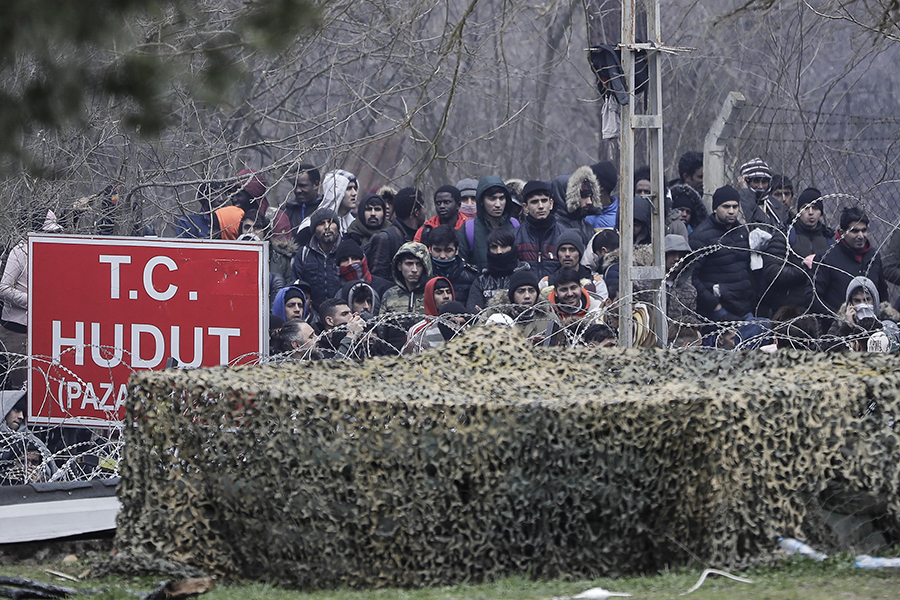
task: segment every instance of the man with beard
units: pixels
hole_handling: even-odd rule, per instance
[[[366,251],[369,268],[374,275],[387,279],[393,278],[393,260],[399,248],[408,242],[412,242],[416,232],[423,224],[425,220],[424,200],[419,191],[410,187],[400,189],[394,198],[393,207],[395,217],[392,226],[372,236]]]
[[[335,296],[339,290],[341,284],[338,274],[338,267],[336,261],[336,250],[341,240],[336,214],[331,210],[319,209],[311,215],[310,226],[312,236],[307,245],[301,247],[295,256],[292,267],[296,278],[306,282],[312,287],[312,307],[318,312],[319,307],[325,299]]]
[[[751,316],[756,305],[756,292],[750,266],[749,229],[738,221],[740,206],[740,193],[732,187],[726,185],[716,190],[712,199],[713,213],[690,234],[690,247],[695,251],[706,249],[694,264],[693,283],[697,293],[697,309],[700,314],[713,321],[739,321]]]
[[[754,158],[741,166],[741,175],[747,187],[740,191],[740,205],[748,225],[759,223],[767,224],[784,229],[789,222],[789,215],[784,203],[768,195],[772,188],[772,172],[768,165],[761,158]]]
[[[386,219],[386,207],[384,199],[376,194],[369,194],[359,204],[357,209],[356,218],[348,227],[346,237],[352,239],[360,246],[365,248],[372,236],[391,227],[390,221]]]
[[[414,241],[421,242],[431,246],[426,236],[433,230],[441,225],[447,225],[452,227],[454,232],[461,228],[467,219],[460,211],[462,197],[456,186],[446,185],[441,187],[435,192],[433,200],[436,212],[436,216],[428,220],[415,234]]]

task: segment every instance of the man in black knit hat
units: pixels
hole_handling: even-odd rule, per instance
[[[727,185],[716,190],[712,200],[713,213],[694,230],[690,237],[690,245],[693,250],[704,250],[696,262],[693,274],[693,283],[697,291],[697,310],[702,316],[715,321],[738,321],[752,315],[756,304],[756,292],[750,268],[749,230],[746,225],[739,224],[740,194],[732,187]]]

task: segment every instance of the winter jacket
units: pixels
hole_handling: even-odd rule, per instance
[[[286,239],[273,238],[269,243],[269,266],[270,274],[273,273],[277,274],[283,278],[285,282],[293,281],[294,277],[291,263],[298,250],[298,246],[290,238]]]
[[[596,231],[602,229],[611,229],[616,228],[618,219],[618,209],[619,201],[617,197],[611,197],[612,202],[609,206],[603,207],[596,207],[599,213],[585,217],[585,221]]]
[[[786,235],[776,228],[771,229],[772,237],[763,256],[762,278],[760,288],[759,316],[771,317],[782,306],[794,306],[803,312],[809,311],[812,306],[813,296],[813,270],[802,263],[807,256],[824,253],[833,243],[833,232],[821,223],[811,229],[797,221],[788,230]]]
[[[527,262],[536,273],[539,279],[555,272],[560,266],[557,253],[557,243],[560,235],[566,231],[566,227],[556,219],[552,212],[545,220],[538,222],[528,216],[516,231],[515,240],[515,248],[519,260]]]
[[[371,273],[376,276],[389,280],[393,280],[393,261],[398,250],[407,242],[412,242],[416,231],[408,226],[399,219],[395,219],[390,227],[372,236],[365,251]]]
[[[441,225],[440,218],[436,215],[424,223],[422,227],[419,228],[414,237],[414,241],[418,242],[422,242],[422,238],[425,233],[428,232]],[[453,226],[454,230],[458,231],[468,219],[460,212],[458,215],[457,219]]]
[[[444,271],[436,261],[432,260],[432,268],[434,276],[439,276],[446,277],[451,283],[454,289],[455,299],[463,304],[467,304],[471,288],[478,276],[478,271],[473,266],[466,263],[461,257],[457,256],[450,267]]]
[[[480,275],[476,278],[471,287],[466,305],[467,311],[474,314],[480,310],[486,308],[493,296],[506,289],[508,285],[511,273],[507,275],[492,274],[488,269],[484,269]],[[531,268],[529,264],[523,261],[519,261],[513,272]]]
[[[4,271],[0,280],[0,299],[3,305],[2,316],[3,321],[20,327],[14,329],[23,333],[27,325],[28,287],[28,249],[27,240],[23,239],[12,248],[8,256]]]
[[[312,290],[311,299],[314,308],[317,312],[323,301],[336,295],[341,286],[338,267],[335,258],[336,250],[342,240],[339,233],[336,242],[330,251],[326,253],[320,246],[318,240],[314,237],[310,240],[309,245],[301,247],[295,255],[292,265],[294,277],[302,280],[309,284]]]
[[[511,217],[515,209],[511,196],[506,186],[498,176],[487,176],[479,180],[476,192],[476,202],[477,210],[475,218],[466,222],[458,231],[460,254],[466,262],[473,265],[479,269],[487,268],[487,238],[492,228],[484,209],[483,198],[487,190],[493,187],[500,187],[505,191],[507,199],[503,214],[500,219],[500,227],[511,230],[517,229],[519,222]]]
[[[881,257],[869,241],[861,253],[857,253],[842,241],[838,241],[823,252],[817,254],[814,260],[815,267],[814,282],[816,296],[814,302],[816,312],[836,313],[845,299],[847,288],[853,278],[859,276],[867,277],[875,284],[881,299],[888,300],[888,290],[882,267]]]
[[[768,195],[758,200],[755,192],[748,188],[743,188],[739,190],[739,203],[747,225],[766,224],[782,229],[786,229],[790,222],[787,206],[782,202]]]
[[[386,230],[392,226],[392,222],[384,221],[381,227],[376,229],[370,229],[364,225],[363,221],[357,218],[350,225],[347,230],[347,236],[357,242],[365,251],[372,236],[378,233]]]
[[[756,307],[756,291],[750,268],[749,231],[747,225],[720,223],[713,213],[694,230],[689,239],[693,251],[704,249],[695,264],[692,282],[697,292],[697,310],[702,316],[715,320],[740,320]],[[713,315],[718,303],[727,314]],[[708,253],[710,246],[723,246]]]
[[[421,319],[410,314],[425,316],[425,286],[432,277],[432,269],[430,255],[426,247],[420,243],[408,242],[401,246],[396,253],[392,262],[392,274],[397,285],[389,289],[382,298],[381,315],[388,315],[393,313],[399,316],[384,323],[381,329],[381,337],[395,348],[399,352],[406,343],[406,333],[413,324]],[[424,271],[416,287],[410,291],[407,287],[400,268],[401,263],[409,253],[421,260],[424,266]]]

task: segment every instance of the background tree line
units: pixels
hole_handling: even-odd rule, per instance
[[[16,237],[14,216],[36,205],[66,212],[75,200],[119,184],[116,231],[127,234],[136,218],[163,234],[180,213],[200,210],[195,198],[198,182],[229,179],[244,167],[264,170],[275,204],[290,193],[283,174],[299,161],[355,172],[364,191],[388,182],[432,190],[442,183],[494,173],[503,177],[550,178],[598,160],[601,97],[585,51],[600,26],[615,33],[617,2],[610,0],[548,0],[542,3],[501,0],[261,0],[249,3],[228,0],[80,3],[10,1],[0,11],[9,42],[0,47],[2,75],[0,115],[3,168],[1,225],[6,240]],[[683,151],[701,149],[706,132],[729,90],[739,90],[749,98],[733,145],[733,164],[761,154],[775,170],[818,185],[830,168],[831,182],[859,195],[895,178],[893,144],[874,144],[870,138],[897,138],[894,21],[886,5],[825,0],[769,2],[675,0],[662,3],[665,44],[694,49],[664,58],[664,137],[669,177]],[[873,154],[881,172],[857,184],[852,166],[822,165],[823,140],[844,150]]]

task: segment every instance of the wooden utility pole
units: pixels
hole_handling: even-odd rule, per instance
[[[672,50],[663,47],[660,30],[659,0],[645,0],[649,42],[637,44],[635,34],[636,18],[634,0],[622,0],[621,41],[619,45],[628,100],[622,107],[622,125],[620,141],[620,184],[619,207],[620,238],[619,323],[619,346],[631,347],[634,341],[633,320],[633,280],[651,280],[656,291],[653,301],[655,308],[653,331],[656,343],[664,348],[667,343],[667,334],[664,237],[666,223],[663,166],[663,123],[659,55],[661,50]],[[650,166],[653,211],[652,238],[652,265],[641,267],[633,267],[633,228],[634,200],[633,187],[635,130],[646,130]],[[639,51],[647,52],[648,80],[646,110],[638,114],[635,90],[635,59]]]

